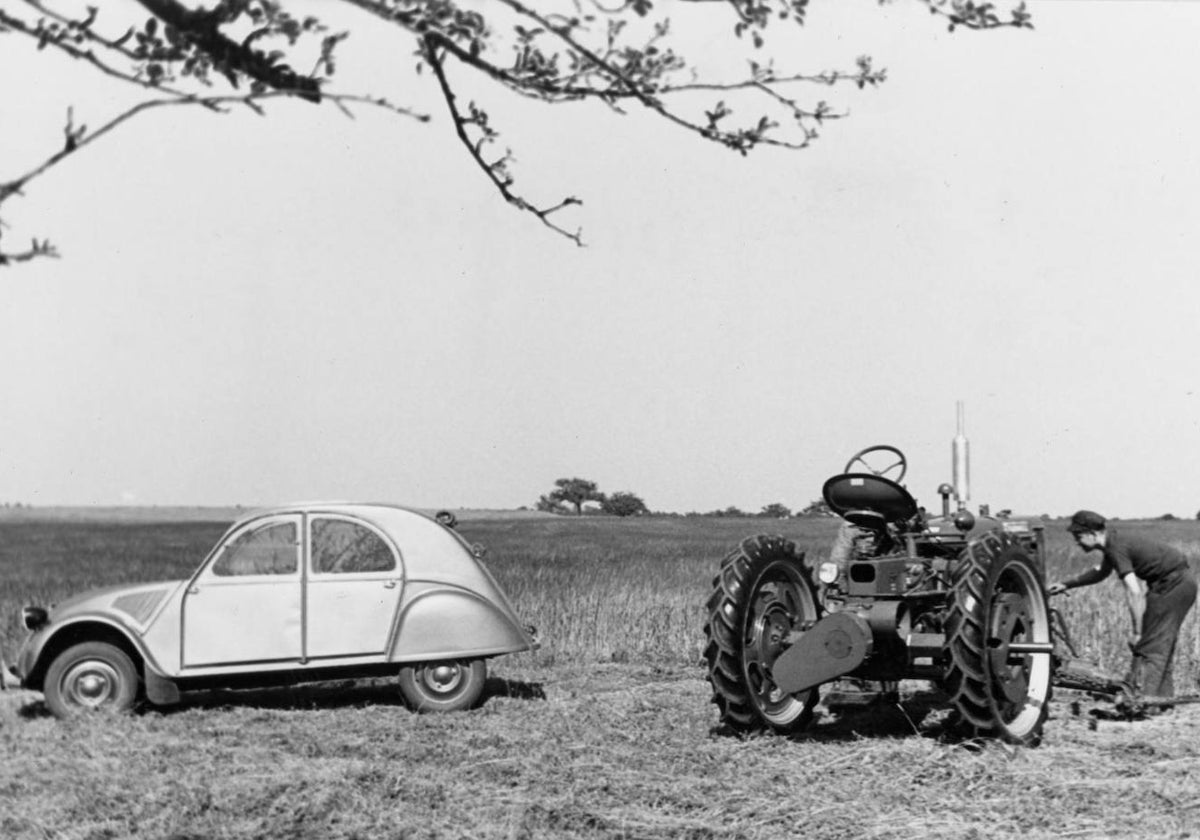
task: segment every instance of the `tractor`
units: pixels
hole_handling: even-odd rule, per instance
[[[1027,745],[1038,744],[1048,712],[1056,663],[1055,638],[1045,586],[1045,543],[1041,524],[967,510],[967,444],[962,432],[960,405],[959,436],[954,439],[954,484],[940,485],[941,513],[929,514],[901,484],[908,464],[902,452],[891,446],[872,446],[853,455],[843,472],[826,480],[821,494],[830,511],[841,517],[852,546],[843,562],[810,562],[791,540],[776,536],[749,537],[722,560],[707,606],[705,661],[722,724],[733,732],[797,732],[810,723],[822,686],[850,678],[890,684],[913,679],[933,681],[942,687],[962,726],[971,734]]]

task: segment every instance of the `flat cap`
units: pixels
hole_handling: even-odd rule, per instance
[[[1098,513],[1088,510],[1079,510],[1072,516],[1069,524],[1067,530],[1072,533],[1076,533],[1088,531],[1097,531],[1104,530],[1106,523],[1105,518]]]

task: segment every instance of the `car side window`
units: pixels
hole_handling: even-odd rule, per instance
[[[228,543],[212,566],[212,574],[224,577],[256,575],[286,575],[295,573],[298,567],[298,547],[297,526],[295,522],[278,522],[244,532]]]
[[[311,528],[311,549],[313,570],[318,573],[356,573],[393,571],[396,567],[395,555],[387,543],[375,532],[359,523],[338,519],[317,518],[313,520]]]

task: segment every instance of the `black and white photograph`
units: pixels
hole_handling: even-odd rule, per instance
[[[0,0],[0,836],[9,840],[760,840],[1200,839],[1200,375],[1192,368],[1200,320],[1200,101],[1195,80],[1200,1],[1151,0]]]

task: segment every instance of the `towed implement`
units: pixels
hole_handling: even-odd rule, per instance
[[[1136,720],[1175,706],[1200,703],[1200,695],[1188,695],[1164,697],[1142,694],[1130,680],[1112,675],[1094,662],[1080,658],[1061,613],[1051,606],[1051,620],[1056,646],[1054,658],[1054,686],[1084,692],[1092,697],[1112,704],[1112,710],[1093,710],[1092,714],[1098,717],[1123,720]]]

